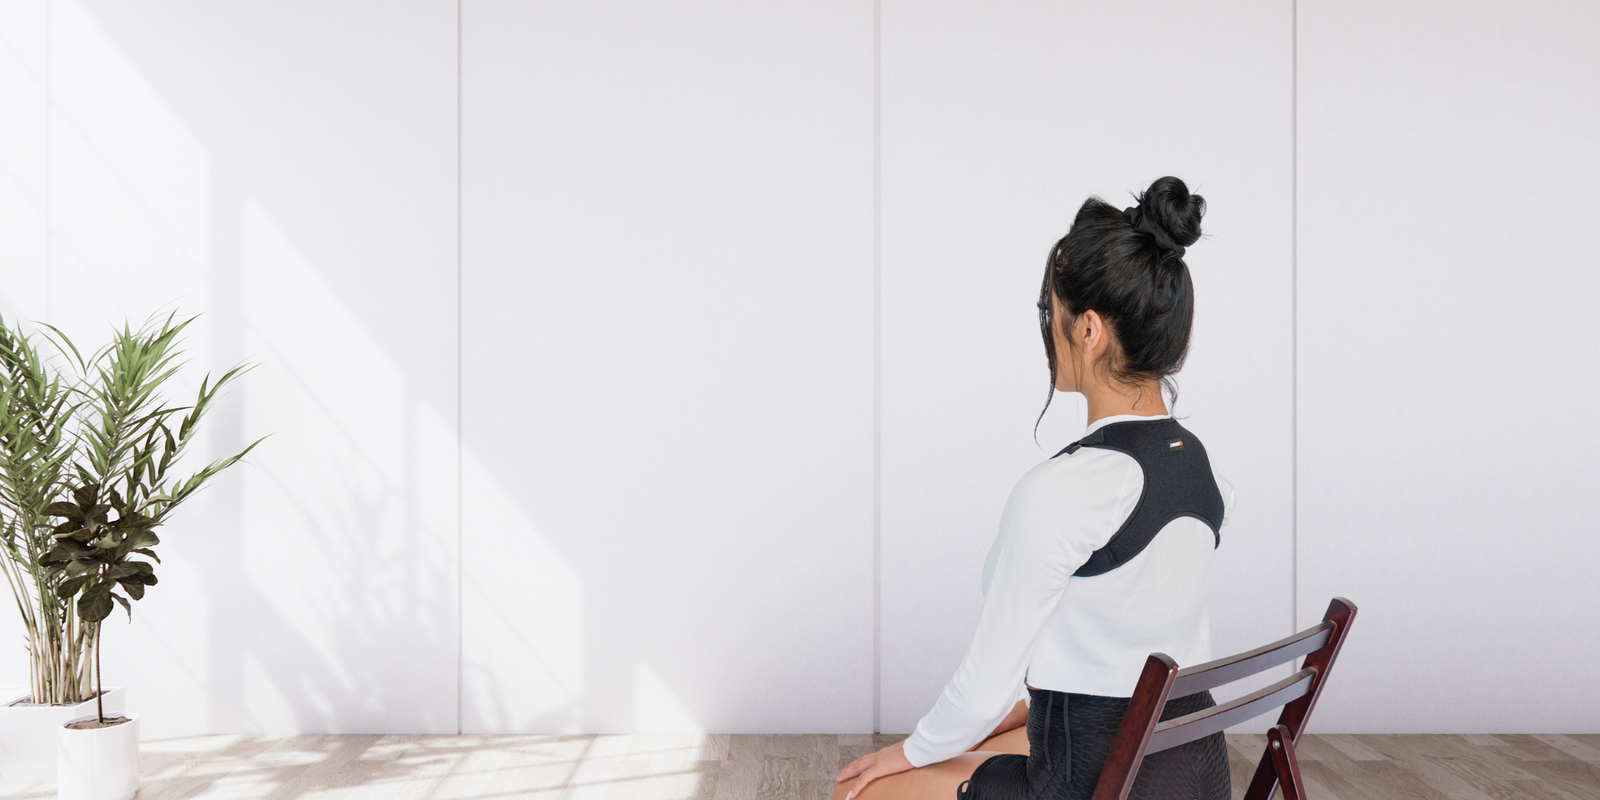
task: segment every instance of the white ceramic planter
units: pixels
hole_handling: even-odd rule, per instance
[[[95,699],[74,705],[50,706],[12,706],[8,703],[27,697],[25,690],[0,698],[0,729],[0,783],[57,783],[57,730],[67,721],[95,713]],[[120,713],[124,710],[125,689],[121,687],[107,688],[103,706],[107,714]]]
[[[120,713],[131,721],[103,728],[76,730],[63,726],[58,729],[58,800],[131,800],[139,787],[139,718],[136,714]],[[91,714],[78,719],[95,719],[96,715]]]

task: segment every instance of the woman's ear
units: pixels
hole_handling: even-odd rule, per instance
[[[1106,331],[1103,320],[1096,311],[1089,309],[1079,315],[1077,322],[1084,352],[1090,362],[1096,360],[1104,351],[1106,343]]]

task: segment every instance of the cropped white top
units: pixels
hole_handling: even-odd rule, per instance
[[[1144,550],[1116,569],[1088,578],[1072,574],[1114,535],[1133,512],[1143,490],[1143,471],[1131,455],[1087,446],[1036,465],[1020,478],[1007,502],[983,571],[984,601],[975,633],[962,661],[935,704],[902,746],[912,766],[921,766],[955,757],[986,738],[1026,692],[1024,683],[1038,689],[1129,698],[1150,653],[1160,651],[1186,667],[1212,659],[1207,599],[1211,565],[1218,540],[1203,521],[1185,515],[1166,524]],[[1236,503],[1233,487],[1212,469],[1224,503],[1224,529]],[[1168,416],[1117,415],[1096,420],[1084,433],[1117,421],[1164,419]]]

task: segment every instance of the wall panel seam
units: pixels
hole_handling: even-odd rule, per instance
[[[1299,440],[1298,419],[1299,386],[1298,381],[1298,311],[1299,305],[1298,280],[1298,0],[1291,0],[1291,381],[1291,614],[1291,632],[1299,628],[1298,605],[1298,474],[1299,470],[1298,447]]]
[[[882,360],[881,243],[881,92],[881,0],[874,0],[873,9],[873,333],[873,647],[872,679],[873,733],[881,732],[881,701],[882,667],[881,650],[882,614],[881,459],[882,439],[881,364]]]
[[[53,230],[53,209],[52,186],[53,160],[52,156],[54,103],[52,73],[52,27],[53,5],[49,0],[44,1],[44,61],[42,69],[45,96],[44,141],[43,215],[45,232],[43,269],[45,286],[44,295],[44,320],[48,325],[51,321]]]
[[[456,190],[457,194],[456,221],[456,269],[457,357],[456,382],[457,418],[456,422],[457,514],[457,643],[456,704],[456,734],[463,733],[464,616],[463,589],[464,580],[463,457],[464,442],[463,435],[464,414],[463,393],[463,320],[462,287],[463,283],[462,190],[462,110],[463,106],[462,53],[463,34],[462,30],[463,0],[456,0],[456,92]]]

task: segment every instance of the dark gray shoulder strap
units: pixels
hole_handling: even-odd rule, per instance
[[[1220,545],[1219,527],[1222,520],[1224,505],[1203,445],[1174,419],[1126,421],[1105,425],[1059,452],[1057,456],[1073,453],[1082,447],[1092,447],[1122,452],[1134,458],[1144,474],[1143,488],[1133,512],[1106,544],[1092,554],[1088,561],[1075,572],[1074,576],[1093,576],[1114,570],[1143,551],[1165,525],[1180,517],[1189,516],[1200,520],[1213,530],[1216,546]]]

